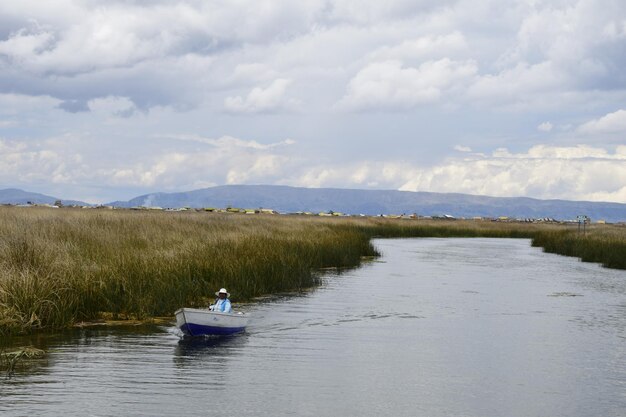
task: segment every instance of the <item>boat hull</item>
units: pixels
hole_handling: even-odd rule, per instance
[[[181,308],[175,312],[176,318],[177,326],[185,335],[190,336],[221,335],[229,335],[239,333],[244,331],[248,321],[248,316],[243,313],[237,313],[233,314],[229,313],[215,312],[209,310],[186,308]]]

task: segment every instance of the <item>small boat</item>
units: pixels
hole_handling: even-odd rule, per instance
[[[206,309],[182,308],[175,312],[177,326],[185,335],[192,336],[219,335],[230,335],[244,331],[249,319],[249,315],[241,312],[233,313],[226,313],[214,311]]]

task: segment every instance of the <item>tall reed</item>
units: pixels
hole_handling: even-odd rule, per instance
[[[604,267],[619,269],[626,269],[626,228],[622,228],[623,233],[618,233],[619,229],[612,229],[595,227],[585,233],[571,230],[543,231],[536,233],[532,241],[532,245],[542,247],[545,252],[554,253],[569,256],[577,257],[586,262],[594,262],[601,263]]]
[[[224,215],[205,213],[169,213],[122,211],[24,209],[0,207],[0,331],[5,333],[36,328],[59,328],[81,320],[93,320],[108,312],[114,317],[146,317],[171,314],[178,306],[205,306],[216,289],[225,286],[240,300],[267,293],[309,287],[319,282],[315,270],[325,267],[345,267],[358,265],[362,256],[377,255],[367,235],[355,228],[342,228],[294,218],[264,216],[254,219],[243,215]]]

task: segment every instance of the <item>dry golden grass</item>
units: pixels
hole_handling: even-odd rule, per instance
[[[331,266],[356,266],[363,255],[371,256],[376,254],[367,237],[356,229],[341,229],[330,225],[293,218],[267,216],[252,218],[241,215],[223,215],[191,212],[177,213],[66,209],[22,208],[1,207],[0,215],[0,332],[46,327],[59,328],[78,321],[97,319],[103,312],[112,313],[114,317],[131,317],[140,318],[171,313],[180,306],[204,305],[217,288],[225,286],[240,300],[261,294],[313,286],[317,281],[314,269]]]
[[[532,245],[543,247],[544,251],[569,256],[579,257],[582,261],[600,263],[607,268],[626,269],[626,227],[617,225],[592,225],[584,233],[578,232],[576,225],[566,230],[543,231],[535,234]]]

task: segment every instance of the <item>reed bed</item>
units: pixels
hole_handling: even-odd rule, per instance
[[[202,306],[207,304],[216,289],[225,286],[233,293],[235,301],[284,290],[310,287],[319,282],[315,270],[326,267],[348,267],[358,265],[362,256],[378,255],[365,234],[354,228],[336,228],[331,225],[274,216],[252,218],[241,215],[221,215],[206,213],[175,213],[28,208],[1,207],[0,212],[0,332],[5,333],[41,328],[62,328],[76,322],[93,320],[106,315],[112,318],[142,318],[171,314],[179,306]]]
[[[583,262],[597,262],[608,268],[626,269],[626,227],[622,226],[609,227],[597,225],[589,228],[584,234],[576,230],[563,230],[541,231],[534,236],[532,245],[542,247],[545,252],[553,253],[580,258]]]
[[[243,301],[259,295],[306,288],[319,284],[319,268],[357,266],[362,258],[379,255],[369,241],[373,237],[488,237],[533,238],[533,243],[567,255],[582,256],[575,250],[570,252],[571,227],[477,221],[431,221],[373,218],[321,218],[317,217],[228,214],[197,212],[166,213],[149,211],[60,209],[0,207],[0,334],[19,333],[44,328],[59,329],[81,321],[90,321],[106,317],[117,319],[169,316],[180,306],[204,306],[210,301],[215,289],[226,286],[233,295],[233,301]],[[589,231],[590,247],[599,248],[599,241],[608,248],[597,256],[610,257],[610,261],[598,260],[612,267],[623,267],[625,237],[622,229],[614,234]]]
[[[390,219],[374,217],[370,218],[345,220],[372,237],[388,238],[409,237],[482,237],[505,238],[532,238],[539,230],[559,230],[563,228],[559,225],[505,222],[462,220],[424,220]]]

